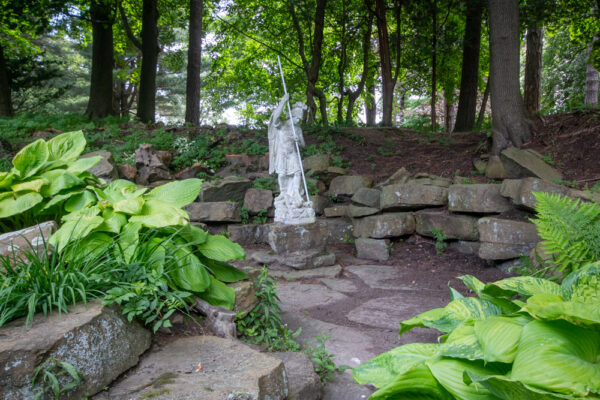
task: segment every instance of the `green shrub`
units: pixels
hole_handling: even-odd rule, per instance
[[[449,238],[448,237],[448,236],[444,234],[443,230],[440,228],[432,228],[431,231],[432,235],[433,234],[435,241],[436,239],[435,248],[436,252],[438,255],[443,253],[445,248],[449,245],[444,241]]]

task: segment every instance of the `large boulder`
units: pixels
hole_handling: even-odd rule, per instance
[[[120,381],[106,392],[96,396],[95,400],[137,400],[153,398],[171,399],[234,400],[248,399],[259,400],[284,400],[288,394],[288,381],[283,362],[267,354],[252,349],[239,341],[204,335],[180,338],[149,354]]]
[[[407,213],[400,212],[396,213],[388,213],[366,217],[354,220],[354,237],[367,237],[379,239],[384,238],[389,238],[402,236],[414,233],[415,229],[415,219],[413,213]]]
[[[48,241],[53,232],[57,230],[57,224],[53,221],[48,221],[17,231],[5,233],[0,235],[0,255],[14,257],[18,259],[22,257],[25,252],[34,251],[36,253],[44,249],[44,244],[48,245]]]
[[[307,171],[311,171],[314,173],[326,172],[330,165],[330,160],[329,155],[325,154],[316,154],[305,158],[302,160],[304,169]]]
[[[90,172],[98,177],[110,182],[119,178],[119,173],[116,164],[112,155],[109,151],[103,150],[92,152],[81,155],[80,158],[88,158],[97,156],[101,157],[100,161],[94,166],[88,170]]]
[[[185,206],[185,210],[188,212],[191,221],[200,222],[241,222],[240,211],[240,207],[239,203],[224,201],[219,202],[195,202]]]
[[[240,244],[256,244],[261,243],[266,244],[268,241],[268,233],[270,229],[270,224],[263,224],[259,225],[253,224],[246,224],[244,225],[228,225],[227,230],[229,233],[229,238],[233,241]]]
[[[361,259],[375,260],[380,261],[385,261],[389,259],[389,239],[383,239],[359,238],[355,240],[355,245],[357,253],[357,257]]]
[[[351,199],[355,203],[361,205],[368,206],[366,207],[380,208],[380,203],[381,191],[377,189],[366,188],[362,188],[358,189]]]
[[[457,212],[486,213],[500,213],[508,211],[513,207],[510,201],[500,194],[501,185],[497,184],[457,184],[449,186],[448,197],[448,207],[450,211]]]
[[[409,172],[403,167],[402,167],[389,177],[389,178],[382,182],[377,185],[377,187],[381,187],[390,185],[399,184],[404,184],[408,182],[410,180],[411,176]]]
[[[527,210],[534,210],[537,202],[532,192],[543,192],[562,195],[560,196],[570,196],[571,192],[569,188],[537,178],[526,178],[524,179],[518,179],[514,180],[510,179],[503,181],[501,189],[501,193],[503,196],[511,198],[512,202],[516,205]]]
[[[441,206],[447,204],[448,200],[448,189],[444,187],[432,185],[406,184],[400,184],[396,185],[391,185],[383,187],[381,197],[381,208],[385,210],[393,209],[397,210],[410,209],[415,209],[433,206]]]
[[[415,213],[416,225],[416,229],[417,233],[423,236],[434,237],[431,229],[441,229],[444,235],[451,239],[457,239],[471,241],[479,241],[478,222],[477,218],[465,215],[451,214],[443,211],[427,210],[422,210]]]
[[[370,215],[377,214],[380,210],[377,208],[361,206],[357,206],[357,205],[352,204],[348,206],[347,212],[349,217],[356,218],[362,217]]]
[[[326,244],[326,232],[323,225],[315,223],[300,225],[292,225],[275,223],[270,226],[268,237],[268,241],[273,251],[277,254],[288,254],[301,251],[316,250],[323,251]]]
[[[244,201],[245,193],[252,185],[252,181],[246,178],[235,176],[228,176],[216,182],[207,182],[203,184],[203,187],[199,195],[199,201],[206,202],[212,202],[229,201],[240,202]]]
[[[370,178],[362,176],[338,176],[332,180],[329,189],[329,194],[333,196],[351,196],[355,194],[360,188],[367,188],[371,187],[373,182]]]
[[[563,178],[561,173],[543,160],[541,155],[532,150],[524,150],[514,147],[510,147],[503,150],[500,156],[508,178],[537,177],[548,181],[559,180]]]
[[[165,180],[170,180],[172,177],[167,165],[164,164],[165,158],[150,144],[141,144],[135,152],[135,166],[137,169],[136,183],[143,185],[147,185],[153,182]]]
[[[248,208],[250,214],[254,215],[258,214],[262,210],[266,211],[273,206],[273,193],[271,190],[250,188],[245,193],[243,206]]]
[[[337,204],[339,205],[335,205],[328,207],[324,209],[324,213],[325,217],[329,218],[338,217],[345,217],[349,215],[349,205],[341,205]]]
[[[538,236],[536,227],[533,223],[488,217],[482,218],[478,221],[478,228],[480,235],[481,245],[479,249],[479,257],[488,260],[503,260],[516,258],[523,254],[527,256],[530,252],[541,239]]]
[[[270,354],[274,357],[283,361],[287,375],[288,380],[289,392],[286,400],[319,400],[322,398],[323,386],[318,375],[316,374],[311,360],[306,354],[298,352],[275,352]]]
[[[330,218],[318,220],[317,222],[325,232],[326,238],[326,242],[329,244],[342,243],[347,242],[352,239],[353,235],[354,229],[353,223],[348,219],[344,218]]]
[[[136,322],[130,323],[116,308],[103,306],[98,300],[86,304],[80,304],[73,308],[70,313],[51,313],[48,317],[36,316],[31,327],[26,329],[24,318],[11,322],[0,329],[0,367],[2,371],[0,378],[0,399],[32,399],[40,389],[39,385],[32,386],[32,379],[38,367],[47,360],[54,358],[71,364],[83,377],[82,383],[74,389],[62,394],[60,398],[66,400],[77,400],[101,391],[121,374],[138,363],[139,357],[150,346],[151,338],[150,332]]]

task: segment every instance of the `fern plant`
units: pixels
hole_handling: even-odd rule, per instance
[[[555,194],[537,192],[533,194],[537,201],[536,208],[537,218],[531,221],[536,224],[539,236],[543,239],[543,245],[548,254],[553,256],[553,262],[562,273],[576,270],[582,265],[589,262],[600,260],[600,206],[595,203],[586,203],[579,200],[575,200]]]

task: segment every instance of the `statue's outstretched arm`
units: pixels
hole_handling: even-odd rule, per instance
[[[271,119],[274,122],[278,121],[280,118],[286,103],[287,102],[289,98],[289,94],[286,93],[282,98],[273,113]]]

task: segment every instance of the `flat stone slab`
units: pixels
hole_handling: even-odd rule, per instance
[[[531,150],[524,150],[514,147],[510,147],[503,150],[500,156],[508,177],[512,178],[533,177],[538,177],[549,181],[562,179],[562,174],[557,170],[545,162],[539,154]]]
[[[379,261],[384,261],[389,259],[389,240],[384,239],[356,238],[355,245],[357,253],[357,257],[363,259],[367,259]]]
[[[346,279],[339,279],[323,278],[318,280],[329,288],[334,291],[340,292],[351,293],[356,292],[358,289],[352,280]]]
[[[433,206],[441,206],[447,204],[448,200],[448,189],[444,187],[430,185],[408,184],[400,184],[396,185],[391,185],[383,187],[381,197],[381,208],[385,210],[390,209],[400,210],[403,209],[415,209]]]
[[[450,211],[457,212],[490,213],[500,213],[510,210],[513,206],[510,201],[500,194],[501,185],[497,184],[457,184],[449,186],[448,199],[448,207]]]
[[[400,322],[411,318],[425,310],[444,306],[447,304],[449,295],[447,291],[441,292],[429,292],[425,295],[418,291],[404,293],[402,296],[397,296],[378,298],[370,300],[349,312],[346,317],[351,321],[374,327],[396,330],[398,330]],[[426,304],[435,303],[431,307],[427,307]]]
[[[368,188],[371,187],[373,182],[370,178],[362,176],[339,176],[332,179],[329,189],[329,194],[335,196],[343,196],[341,195],[351,196],[355,194],[359,189],[364,187]]]
[[[18,258],[23,255],[23,252],[34,251],[38,252],[43,249],[44,243],[47,243],[51,235],[57,228],[57,224],[53,221],[48,221],[17,231],[5,233],[0,235],[0,255],[13,257],[13,255]]]
[[[324,389],[322,400],[365,400],[369,398],[374,391],[369,387],[363,385],[359,385],[354,379],[351,374],[351,370],[348,370],[343,373],[335,374],[333,378]]]
[[[217,202],[224,201],[243,202],[246,192],[252,185],[252,181],[246,178],[234,176],[228,176],[217,182],[205,182],[199,195],[199,201],[204,202]]]
[[[368,237],[378,239],[396,237],[414,233],[415,229],[415,219],[412,213],[406,212],[399,212],[395,213],[387,213],[379,215],[370,216],[354,220],[354,237]]]
[[[474,217],[465,215],[458,215],[445,212],[430,210],[422,210],[415,213],[416,227],[416,232],[423,236],[434,237],[431,229],[441,229],[444,235],[451,239],[457,239],[475,241],[479,240],[479,234],[477,224],[478,220]]]
[[[273,270],[269,271],[269,275],[275,278],[281,278],[290,281],[304,279],[310,279],[327,277],[328,278],[335,278],[341,275],[342,269],[341,265],[332,265],[334,266],[321,267],[312,269],[300,270]]]
[[[478,223],[478,227],[480,234],[480,242],[502,243],[515,244],[536,243],[542,240],[537,233],[537,229],[534,223],[496,218],[489,217],[479,219]]]
[[[502,182],[501,193],[502,195],[510,198],[515,205],[530,211],[534,210],[537,202],[532,192],[543,192],[557,194],[564,196],[571,196],[571,192],[570,188],[536,178],[527,178],[525,179],[507,179]]]
[[[283,311],[300,311],[309,309],[315,307],[328,305],[332,303],[349,299],[346,295],[331,290],[324,285],[314,284],[305,284],[297,282],[280,282],[277,287],[279,296],[281,300],[280,306]]]
[[[362,265],[358,266],[349,266],[344,269],[356,275],[365,283],[373,289],[396,290],[414,290],[414,287],[410,286],[409,284],[407,271],[404,271],[395,266],[375,265]],[[406,282],[403,284],[398,282]]]
[[[30,329],[26,329],[24,318],[11,322],[0,329],[0,371],[0,399],[31,399],[40,388],[31,386],[31,382],[36,369],[48,359],[52,357],[72,364],[84,377],[82,384],[73,390],[61,395],[61,400],[80,399],[87,394],[92,395],[100,391],[122,373],[137,364],[139,357],[150,345],[151,337],[150,332],[137,323],[130,323],[116,308],[102,306],[98,300],[87,303],[87,308],[82,304],[78,305],[67,314],[52,313],[47,318],[40,315],[36,316]]]
[[[286,400],[320,400],[322,397],[323,387],[319,377],[315,372],[312,362],[306,354],[297,352],[274,352],[269,354],[273,357],[283,361],[286,370],[288,381],[289,392]]]
[[[128,373],[127,377],[112,387],[108,392],[95,397],[95,400],[132,400],[151,399],[188,400],[198,399],[207,400],[225,400],[230,395],[245,395],[250,397],[240,397],[261,400],[283,400],[288,394],[287,378],[283,362],[267,354],[256,351],[238,341],[224,339],[213,336],[194,336],[179,339],[164,346],[161,350],[153,352],[143,359],[138,366]]]
[[[219,202],[195,202],[188,205],[185,208],[189,215],[191,221],[210,222],[241,222],[240,211],[240,206],[238,203],[226,201],[221,201]]]

